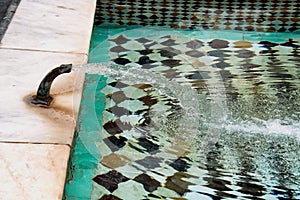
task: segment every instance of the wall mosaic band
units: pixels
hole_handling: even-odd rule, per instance
[[[215,0],[214,1],[208,0],[155,0],[98,0],[95,18],[95,24],[110,23],[121,25],[138,25],[165,26],[174,28],[189,29],[235,30],[267,32],[294,32],[299,30],[300,26],[300,2],[297,0],[244,0],[246,1],[236,0],[229,1]]]

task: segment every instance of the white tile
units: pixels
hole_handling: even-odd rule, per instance
[[[213,199],[208,196],[194,192],[192,192],[185,194],[184,198],[185,197],[186,199],[193,200],[200,200],[198,199],[205,200],[211,200]]]
[[[51,145],[43,144],[39,145],[23,144],[11,144],[0,143],[0,174],[1,180],[0,195],[1,199],[9,200],[18,199],[26,200],[43,199],[55,200],[62,199],[62,195],[64,186],[66,172],[67,162],[69,154],[69,147],[65,145]]]
[[[71,144],[74,131],[75,123],[81,96],[81,90],[83,78],[83,74],[77,74],[73,72],[69,74],[64,74],[57,77],[53,83],[52,88],[50,92],[54,98],[53,106],[47,109],[38,107],[33,107],[27,104],[24,100],[27,96],[31,96],[35,94],[40,82],[49,71],[63,63],[81,63],[85,62],[86,56],[81,54],[73,54],[55,53],[28,51],[8,50],[0,49],[0,89],[1,93],[0,104],[0,141],[19,142],[53,143],[66,144]]]
[[[95,9],[95,0],[86,1],[78,0],[69,1],[53,0],[49,1],[39,0],[22,0],[16,12],[12,21],[9,26],[0,46],[0,47],[37,50],[66,52],[81,53],[88,53],[89,44],[93,21],[93,17]]]
[[[147,197],[147,193],[143,187],[144,186],[140,183],[136,182],[132,180],[128,180],[130,181],[123,182],[118,184],[118,189],[113,192],[112,194],[125,200],[141,199],[145,198],[146,195]]]

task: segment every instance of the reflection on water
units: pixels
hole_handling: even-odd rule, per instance
[[[82,70],[88,73],[104,73],[108,78],[106,87],[100,91],[106,95],[106,106],[103,115],[102,144],[97,144],[102,155],[94,175],[92,196],[102,199],[300,199],[300,82],[300,47],[299,38],[285,38],[281,41],[269,40],[251,41],[202,38],[193,32],[180,33],[173,31],[164,31],[156,33],[145,28],[126,31],[111,36],[109,30],[105,30],[107,38],[101,45],[107,44],[110,64],[104,65],[97,71],[98,64],[88,70],[88,66],[83,66]],[[93,50],[91,58],[99,52]],[[135,33],[142,30],[141,34]],[[126,191],[131,190],[130,194]]]

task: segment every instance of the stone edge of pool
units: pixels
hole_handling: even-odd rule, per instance
[[[34,94],[42,78],[52,69],[60,65],[69,63],[76,64],[86,63],[87,59],[95,9],[97,0],[87,1],[70,0],[62,1],[22,0],[0,44],[0,65],[2,70],[0,80],[1,94],[0,126],[0,166],[1,182],[0,196],[4,199],[61,199],[63,194],[66,172],[81,96],[84,75],[74,73],[62,75],[54,81],[51,93],[55,99],[51,107],[47,109],[43,109],[26,104],[26,97]]]

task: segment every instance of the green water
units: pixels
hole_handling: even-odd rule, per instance
[[[292,33],[265,33],[229,31],[183,31],[150,27],[94,27],[89,57],[89,63],[117,63],[126,60],[128,67],[139,62],[144,49],[152,52],[146,55],[153,63],[140,64],[142,69],[151,71],[173,81],[171,85],[177,87],[175,82],[188,87],[199,94],[197,101],[190,97],[180,98],[182,102],[176,103],[176,92],[164,96],[159,88],[152,83],[149,95],[159,103],[151,107],[149,115],[141,117],[135,121],[131,120],[140,114],[138,108],[144,109],[135,99],[145,94],[145,89],[129,87],[136,84],[145,84],[139,80],[126,80],[127,76],[111,77],[110,75],[86,74],[79,118],[77,122],[75,145],[66,182],[65,199],[109,199],[110,195],[123,199],[170,199],[174,198],[197,199],[300,199],[300,147],[299,143],[300,129],[300,91],[300,59],[300,36]],[[126,164],[117,167],[105,158],[113,158],[104,140],[112,136],[102,126],[111,120],[124,119],[124,116],[115,117],[121,111],[109,108],[112,100],[121,101],[122,96],[114,95],[115,87],[120,87],[119,91],[131,96],[124,106],[138,111],[125,113],[134,129],[128,131],[122,130],[117,136],[126,139],[126,145],[114,153],[127,159]],[[109,174],[113,168],[131,180],[124,183],[111,193],[103,182],[96,181],[95,177]],[[150,174],[160,185],[157,190],[149,192],[146,186],[135,181],[140,173]],[[148,168],[140,167],[141,159],[150,155],[161,161],[153,170],[149,164]],[[202,41],[195,44],[202,57],[196,58],[186,47],[188,41]],[[190,114],[199,113],[199,118],[193,118],[193,115],[184,114],[186,106],[192,100],[196,109],[190,110]],[[141,70],[136,72],[137,75],[150,80],[155,78]],[[141,38],[147,38],[149,47],[144,47],[135,41]],[[114,45],[125,47],[125,51],[113,52]],[[180,65],[162,66],[171,63],[164,60],[179,61]],[[148,124],[142,124],[138,121],[149,118],[153,121]],[[182,96],[193,94],[178,87]],[[144,145],[141,141],[146,141],[153,146]],[[172,185],[174,181],[179,181],[179,186]],[[165,45],[151,44],[160,42]],[[187,122],[195,119],[199,122]],[[160,120],[163,115],[167,120]],[[172,87],[166,83],[165,88]],[[152,151],[158,147],[159,151]]]

